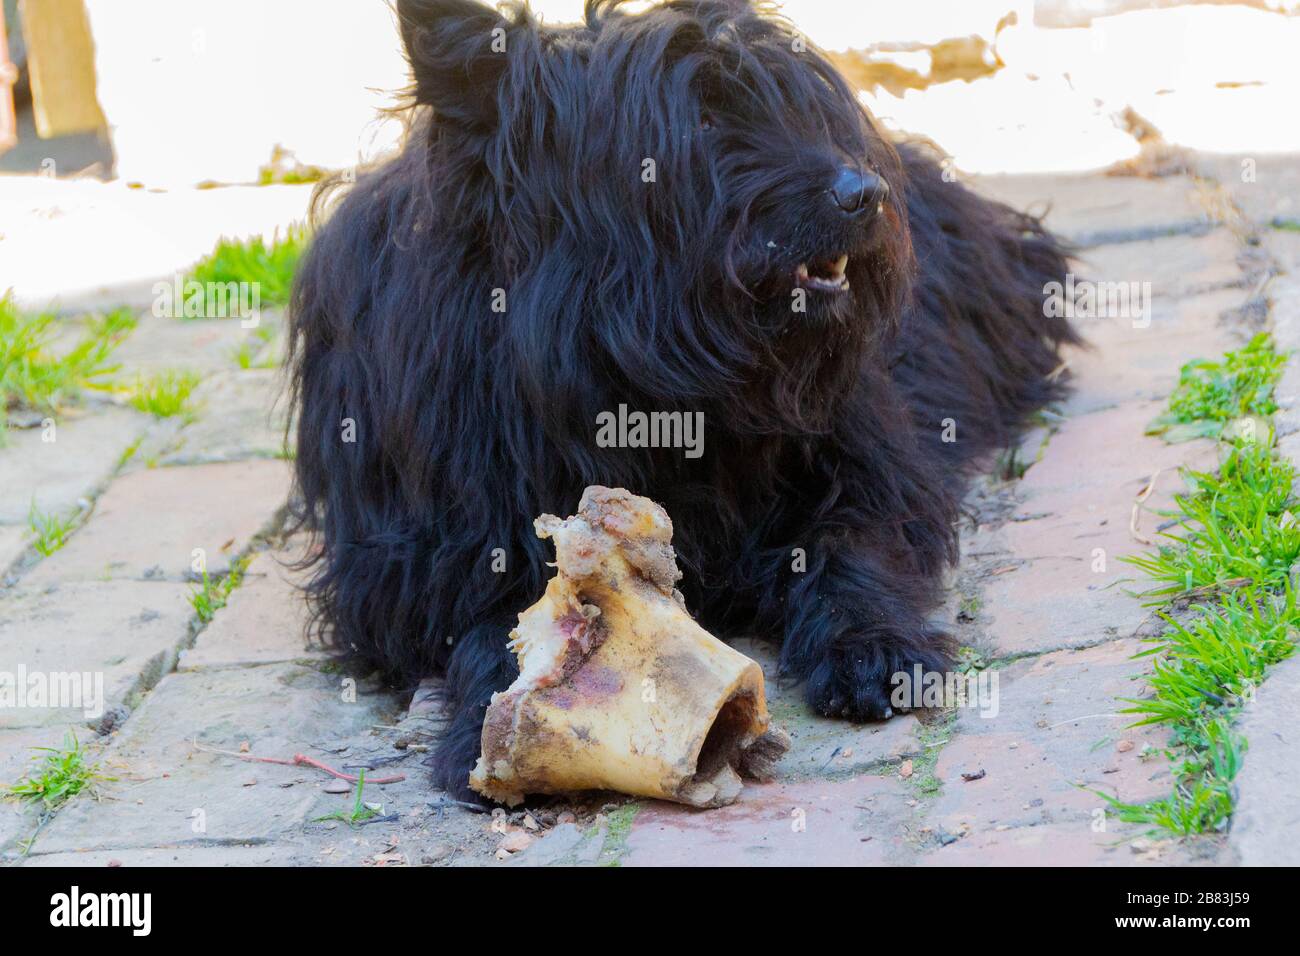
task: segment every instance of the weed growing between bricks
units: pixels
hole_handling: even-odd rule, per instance
[[[1125,821],[1150,824],[1181,835],[1222,830],[1233,810],[1232,782],[1241,767],[1247,743],[1233,726],[1270,667],[1294,653],[1296,629],[1300,624],[1291,569],[1300,555],[1300,524],[1295,517],[1295,468],[1273,450],[1272,429],[1264,418],[1277,410],[1272,393],[1285,361],[1264,333],[1241,350],[1227,354],[1222,362],[1192,362],[1185,366],[1166,413],[1153,424],[1156,430],[1181,429],[1168,440],[1214,435],[1225,442],[1219,474],[1184,471],[1189,492],[1175,497],[1174,527],[1163,534],[1172,542],[1153,553],[1127,559],[1158,585],[1146,594],[1159,597],[1165,608],[1157,613],[1168,627],[1137,657],[1153,659],[1149,696],[1128,700],[1124,712],[1142,716],[1135,725],[1165,724],[1173,731],[1168,756],[1175,764],[1176,785],[1170,796],[1143,804],[1129,804],[1100,793]],[[1191,619],[1181,622],[1171,615],[1176,606],[1187,606]]]
[[[211,622],[218,610],[225,607],[230,595],[242,582],[245,571],[252,556],[244,556],[232,562],[229,571],[221,578],[214,580],[205,569],[202,573],[201,582],[197,587],[191,589],[190,602],[195,611],[200,626],[204,626]]]
[[[277,368],[279,364],[270,346],[275,334],[274,328],[263,326],[254,330],[253,337],[256,343],[243,341],[232,351],[231,358],[241,370],[261,370]]]
[[[85,515],[81,508],[74,509],[64,514],[42,512],[33,499],[29,510],[28,524],[32,537],[32,547],[43,557],[48,557],[64,546],[71,535],[80,525]]]
[[[25,777],[2,791],[3,796],[20,801],[41,805],[36,829],[28,839],[22,843],[23,855],[27,854],[40,831],[66,802],[82,792],[97,796],[96,789],[98,784],[117,780],[101,773],[98,764],[88,760],[85,751],[73,731],[68,730],[62,748],[46,747],[33,748],[36,765]]]
[[[619,867],[631,832],[634,820],[641,808],[640,802],[632,801],[621,806],[607,816],[607,829],[604,841],[600,852],[598,865],[604,867]]]

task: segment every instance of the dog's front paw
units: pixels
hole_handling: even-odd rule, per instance
[[[858,652],[842,651],[823,660],[813,671],[808,680],[806,691],[808,702],[819,714],[859,722],[888,719],[896,713],[917,706],[910,694],[900,693],[914,678],[918,665],[923,673],[942,671],[944,664],[941,654],[881,653],[868,648]]]
[[[809,704],[822,716],[848,719],[857,722],[888,719],[894,712],[890,699],[890,687],[887,676],[878,672],[878,668],[867,665],[867,661],[842,658],[834,661],[825,661],[815,669],[808,681],[806,691]]]

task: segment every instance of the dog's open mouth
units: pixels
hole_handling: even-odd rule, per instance
[[[849,290],[849,281],[845,272],[849,259],[848,254],[838,253],[829,257],[802,263],[797,266],[795,276],[797,285],[813,290],[829,292],[841,292]]]

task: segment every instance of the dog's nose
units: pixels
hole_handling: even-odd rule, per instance
[[[843,166],[838,172],[832,185],[830,191],[838,207],[846,214],[856,215],[866,211],[873,211],[888,197],[889,188],[885,180],[871,173],[864,173],[858,166]]]

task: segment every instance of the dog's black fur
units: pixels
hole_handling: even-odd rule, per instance
[[[661,502],[673,519],[687,602],[710,630],[777,637],[782,666],[819,712],[860,720],[887,716],[893,672],[947,666],[950,640],[926,619],[940,601],[942,572],[955,558],[963,475],[987,453],[1010,444],[1033,411],[1057,397],[1058,346],[1075,338],[1065,321],[1044,316],[1044,285],[1066,275],[1065,249],[1037,221],[948,181],[932,148],[886,137],[826,59],[800,42],[789,24],[747,0],[678,0],[632,15],[612,0],[589,0],[585,26],[544,27],[521,5],[493,11],[470,0],[397,0],[398,17],[415,78],[411,133],[401,155],[358,179],[317,234],[296,281],[291,308],[293,388],[298,410],[296,471],[304,516],[322,542],[309,596],[331,638],[404,683],[445,671],[454,713],[436,761],[438,784],[463,793],[488,699],[517,673],[506,634],[544,588],[549,554],[531,526],[538,513],[571,514],[585,485],[621,486]],[[597,447],[597,415],[623,404],[634,410],[704,412],[706,452]],[[847,293],[804,288],[805,312],[794,309],[797,266],[849,253]],[[849,216],[828,190],[845,167],[891,187],[879,206]],[[506,572],[493,571],[494,548],[505,550]]]

